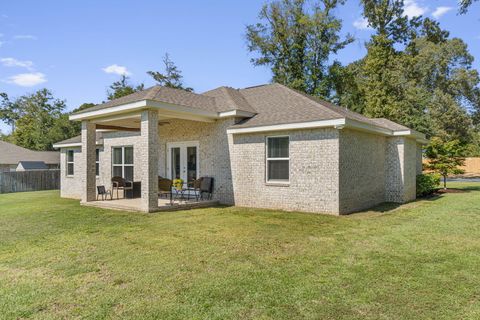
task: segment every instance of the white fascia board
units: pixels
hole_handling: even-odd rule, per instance
[[[81,143],[70,143],[68,144],[53,144],[53,146],[52,147],[56,149],[62,148],[77,147],[81,147]]]
[[[138,111],[149,108],[151,109],[155,109],[161,112],[162,111],[172,112],[194,116],[198,117],[205,120],[219,118],[219,113],[185,106],[176,105],[150,100],[143,100],[134,102],[112,107],[110,107],[98,110],[83,112],[84,113],[70,115],[69,120],[85,120],[98,118],[132,112],[133,111]]]
[[[74,114],[70,115],[69,120],[84,120],[101,117],[101,116],[112,115],[126,112],[130,112],[135,110],[139,110],[147,107],[147,100],[143,100],[141,101],[135,102],[117,106],[102,109],[98,110],[84,112],[79,114]]]
[[[301,129],[320,128],[328,127],[345,126],[345,118],[341,118],[337,119],[315,121],[307,122],[293,123],[263,126],[242,128],[235,128],[227,129],[227,133],[231,134],[254,133],[259,132],[280,131],[285,130],[294,130]]]
[[[256,114],[255,113],[239,110],[230,110],[232,111],[221,112],[218,114],[219,118],[234,117],[252,117]]]
[[[399,131],[394,131],[393,134],[395,136],[407,136],[412,134],[412,130],[397,130]]]
[[[413,130],[409,129],[411,130],[404,130],[394,131],[393,134],[395,136],[405,136],[410,137],[416,140],[417,143],[424,144],[428,144],[429,142],[428,138],[427,140],[425,134],[421,133],[417,131]]]
[[[56,149],[63,148],[80,147],[82,146],[82,143],[69,143],[65,144],[53,144],[52,147]],[[98,141],[97,140],[96,145],[99,146],[103,145],[104,144]]]

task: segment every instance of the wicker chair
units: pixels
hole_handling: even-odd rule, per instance
[[[112,191],[117,190],[117,199],[119,199],[119,195],[118,193],[119,189],[122,190],[123,190],[123,196],[125,199],[125,191],[128,190],[133,190],[133,182],[129,181],[127,181],[123,178],[119,176],[116,176],[111,179],[112,183]]]
[[[194,180],[191,182],[187,190],[188,192],[188,196],[190,196],[190,192],[194,191],[193,192],[197,202],[201,196],[201,187],[202,179],[203,179],[201,176],[201,178]]]
[[[194,192],[196,199],[196,201],[205,199],[210,200],[212,199],[213,191],[213,180],[215,180],[211,177],[201,177],[198,179],[194,180],[191,184],[191,186],[186,190],[192,191]]]
[[[201,178],[200,189],[200,198],[202,199],[204,198],[204,194],[206,194],[206,199],[211,200],[213,195],[214,179],[213,177],[203,177]]]
[[[169,196],[170,200],[170,204],[172,204],[173,199],[172,198],[172,184],[173,184],[172,180],[160,177],[158,179],[158,193],[159,197],[160,197],[164,196],[162,195]]]

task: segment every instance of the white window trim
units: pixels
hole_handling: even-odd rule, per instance
[[[114,167],[122,167],[122,176],[124,179],[125,175],[125,167],[134,167],[134,165],[135,161],[133,157],[133,163],[131,164],[125,164],[125,148],[132,148],[134,154],[134,147],[130,145],[126,145],[128,146],[112,146],[112,148],[111,155],[112,153],[111,162],[111,167],[112,177],[114,177]],[[114,157],[113,152],[114,154],[114,149],[118,149],[119,147],[122,151],[122,164],[114,164]],[[135,176],[135,168],[133,172]],[[134,177],[132,177],[132,180],[134,180]]]
[[[266,184],[283,185],[289,185],[290,183],[290,165],[291,161],[290,160],[290,136],[288,135],[275,135],[273,136],[266,136],[265,141],[265,180]],[[270,138],[286,138],[284,137],[288,138],[288,157],[278,158],[269,158],[268,155],[268,142]],[[288,162],[288,180],[269,180],[268,173],[269,165],[269,161],[278,161],[281,160],[287,160]]]
[[[73,177],[75,174],[75,164],[74,166],[75,158],[75,151],[72,149],[67,149],[66,154],[66,176],[69,177]],[[68,170],[69,164],[72,164],[73,168],[73,174],[69,174]],[[73,160],[71,161],[69,161],[69,152],[72,152],[72,156]]]

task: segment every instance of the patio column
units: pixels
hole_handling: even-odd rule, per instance
[[[83,169],[81,173],[82,193],[81,201],[84,202],[94,201],[96,198],[96,174],[95,170],[96,154],[96,125],[87,120],[82,121],[81,144],[82,142],[81,151],[81,160],[84,165]]]
[[[140,160],[135,169],[139,171],[141,179],[141,210],[147,212],[152,212],[158,210],[158,163],[159,159],[158,150],[159,145],[158,140],[158,113],[154,110],[145,110],[141,112],[141,138],[139,144],[136,149],[140,156],[135,158]]]

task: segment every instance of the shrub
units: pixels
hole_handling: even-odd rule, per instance
[[[440,184],[440,178],[442,177],[438,174],[421,174],[416,176],[416,193],[417,197],[420,197],[425,196],[431,194],[438,189],[438,188]]]

